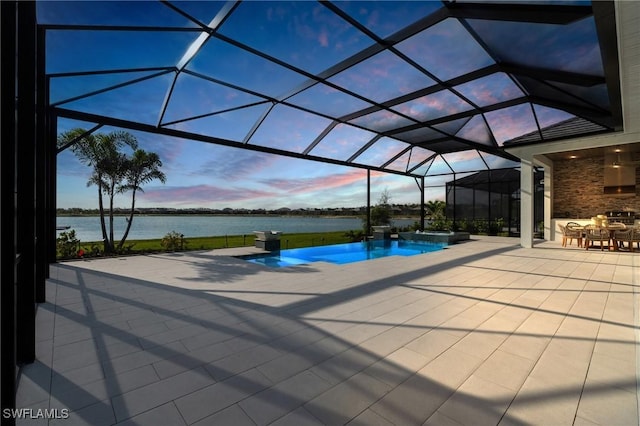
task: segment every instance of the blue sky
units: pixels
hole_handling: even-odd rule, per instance
[[[444,90],[434,92],[334,125],[333,120],[433,85],[496,63],[456,19],[447,19],[396,44],[396,52],[384,49],[341,71],[328,70],[441,7],[441,2],[337,2],[333,3],[366,28],[359,30],[321,4],[309,1],[279,2],[242,2],[219,27],[214,19],[224,2],[172,2],[204,25],[213,26],[222,37],[207,39],[194,23],[159,2],[92,1],[88,2],[39,2],[38,22],[56,24],[152,25],[195,29],[189,32],[53,30],[47,32],[47,72],[52,75],[51,102],[62,108],[113,117],[256,145],[345,161],[360,151],[354,162],[379,167],[409,147],[409,142],[453,136],[488,146],[501,146],[504,141],[537,129],[536,124],[551,125],[573,117],[559,110],[528,103],[401,133],[397,138],[383,137],[370,144],[378,133],[524,97],[526,90],[505,73],[496,73]],[[133,131],[143,149],[159,153],[168,182],[148,184],[138,200],[138,206],[233,208],[304,208],[366,205],[366,170],[308,161]],[[527,65],[531,58],[544,57],[544,66],[603,74],[592,20],[585,19],[568,26],[502,23],[468,20],[468,25],[487,40],[502,59]],[[85,188],[90,171],[81,165],[69,150],[58,156],[58,207],[94,208],[97,204],[95,188]],[[428,175],[457,171],[458,175],[485,168],[514,166],[510,162],[472,150],[436,157]],[[372,201],[387,189],[395,203],[419,203],[420,193],[413,178],[372,171]],[[396,171],[415,166],[435,153],[426,147],[409,150],[387,167]],[[590,102],[601,105],[606,97],[604,87],[580,88],[565,85],[561,89],[588,97]],[[444,183],[454,177],[427,177],[426,200],[445,198]],[[94,124],[59,119],[59,132],[78,127],[91,128]],[[274,58],[273,62],[228,43],[227,38]],[[310,84],[309,74],[321,75],[328,72],[328,84]],[[295,69],[287,69],[276,61],[290,64]],[[429,163],[417,169],[426,173]],[[413,66],[402,57],[414,58]],[[540,50],[531,52],[531,43]]]

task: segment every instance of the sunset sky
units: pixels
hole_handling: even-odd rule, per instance
[[[142,148],[158,153],[163,162],[162,169],[167,176],[167,183],[152,182],[144,187],[145,191],[138,198],[137,205],[141,207],[174,207],[178,208],[201,207],[218,209],[229,208],[254,208],[277,209],[283,207],[298,208],[347,207],[366,205],[367,176],[366,170],[295,159],[197,142],[171,139],[135,132]],[[58,207],[97,208],[96,186],[86,187],[90,170],[79,163],[70,150],[58,155]],[[373,172],[371,176],[372,202],[376,201],[383,190],[388,189],[394,203],[419,203],[420,193],[413,178]],[[121,199],[119,206],[127,207],[129,200]],[[433,196],[444,195],[443,190]]]
[[[516,163],[472,149],[437,156],[433,162],[422,163],[443,148],[427,144],[407,151],[411,143],[453,137],[489,147],[500,147],[507,140],[574,117],[560,110],[526,102],[527,87],[501,71],[402,101],[380,108],[386,102],[495,64],[495,58],[482,48],[458,19],[448,18],[393,45],[395,50],[375,49],[377,42],[443,7],[442,2],[345,2],[332,3],[364,27],[359,30],[323,4],[309,1],[240,3],[222,23],[213,19],[225,6],[224,2],[171,2],[191,19],[156,1],[125,2],[117,1],[64,2],[38,2],[38,21],[43,24],[175,27],[181,31],[54,29],[47,30],[47,72],[51,77],[51,104],[64,109],[102,115],[254,145],[361,164],[427,175],[426,200],[445,198],[444,184],[454,176],[432,176],[455,171],[457,177],[486,168],[516,167]],[[159,153],[168,182],[148,184],[138,200],[139,207],[280,208],[348,207],[366,205],[366,170],[132,131],[143,149]],[[592,18],[564,25],[500,22],[467,19],[465,24],[492,46],[493,54],[509,62],[573,70],[599,75],[603,72]],[[58,155],[58,207],[96,208],[96,187],[85,187],[90,173],[68,150]],[[413,178],[374,171],[370,178],[374,203],[386,189],[395,203],[419,203],[421,195]],[[566,84],[545,89],[580,96],[597,105],[607,107],[605,84],[586,89]],[[59,118],[58,131],[91,127],[95,124]],[[470,115],[476,109],[516,99],[513,106]],[[432,124],[375,139],[381,133],[426,122]],[[374,52],[342,70],[340,64],[364,52]],[[220,37],[208,37],[202,26],[213,28]],[[326,76],[326,84],[308,78],[312,75]],[[446,116],[466,113],[466,117],[443,121]],[[115,130],[103,126],[100,133]]]

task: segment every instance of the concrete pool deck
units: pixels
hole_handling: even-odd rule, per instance
[[[638,425],[637,359],[640,253],[587,251],[546,241],[529,250],[519,247],[517,238],[476,237],[438,252],[408,257],[391,257],[343,265],[323,263],[276,269],[250,263],[230,256],[257,251],[249,248],[78,261],[53,265],[47,287],[48,302],[37,306],[37,362],[23,367],[19,378],[18,408],[71,410],[68,419],[51,420],[48,424],[192,425],[319,424],[440,425],[473,424]],[[47,424],[46,420],[20,420],[17,424]]]

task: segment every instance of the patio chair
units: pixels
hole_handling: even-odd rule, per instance
[[[629,228],[624,231],[616,231],[615,236],[616,240],[620,241],[620,243],[627,242],[629,247],[629,251],[633,253],[634,249],[633,245],[635,242],[637,247],[640,251],[640,227],[633,228]]]
[[[566,225],[568,231],[569,237],[569,245],[571,245],[573,238],[577,238],[578,247],[582,247],[582,243],[584,230],[584,227],[578,223],[574,222],[568,222]]]
[[[609,222],[609,223],[607,226],[608,229],[623,229],[621,230],[627,229],[627,227],[624,223],[620,222]]]
[[[628,242],[631,251],[633,250],[632,246],[633,232],[634,231],[632,228],[616,230],[613,233],[613,242],[617,247],[619,249],[624,247],[624,242]]]
[[[636,243],[638,249],[640,250],[640,227],[636,227],[631,229],[633,230],[632,234],[632,238],[629,243],[629,248],[632,253],[633,251],[633,243]]]
[[[582,247],[582,231],[570,228],[568,225],[566,226],[558,224],[559,227],[562,233],[562,247],[567,247],[567,240],[569,241],[569,245],[571,245],[574,238],[577,239],[578,247]]]
[[[584,233],[585,243],[585,250],[588,250],[590,246],[595,247],[595,242],[599,240],[601,252],[603,251],[605,246],[604,242],[606,241],[606,246],[609,247],[610,241],[610,234],[608,229],[595,226],[596,225],[588,225],[584,227],[585,235]]]

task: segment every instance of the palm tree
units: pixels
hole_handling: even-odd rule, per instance
[[[104,193],[108,196],[109,202],[109,207],[108,211],[109,221],[108,251],[111,252],[115,249],[114,232],[114,199],[119,187],[125,176],[127,165],[127,156],[117,151],[113,151],[108,153],[98,164],[96,168],[102,175],[102,181],[101,185]],[[101,217],[103,215],[101,210]]]
[[[59,148],[69,146],[81,162],[88,166],[93,168],[93,172],[88,181],[87,186],[96,185],[98,189],[98,200],[100,215],[100,220],[105,252],[110,253],[114,248],[113,223],[113,203],[116,190],[124,177],[126,162],[126,156],[119,151],[127,146],[133,149],[137,149],[137,141],[133,135],[124,131],[116,131],[105,134],[90,134],[84,129],[77,128],[58,135],[57,144]],[[107,233],[105,218],[103,194],[109,195],[109,232]]]
[[[57,148],[62,149],[71,146],[74,153],[79,159],[83,163],[88,166],[93,167],[97,164],[98,154],[98,147],[96,139],[93,134],[89,134],[83,129],[77,128],[58,135],[57,142]],[[107,241],[107,233],[104,220],[103,211],[102,186],[103,182],[102,177],[102,172],[94,167],[94,171],[86,185],[96,185],[98,189],[98,197],[99,207],[101,214],[101,228],[103,241]]]
[[[118,246],[118,250],[121,250],[127,237],[131,227],[135,211],[136,194],[138,191],[143,192],[142,185],[157,179],[163,183],[166,182],[166,176],[160,169],[162,163],[159,157],[156,153],[149,153],[138,148],[133,154],[131,158],[127,159],[126,171],[124,184],[119,186],[118,191],[121,192],[132,191],[131,207],[127,221],[127,227],[123,236]]]
[[[433,200],[426,203],[425,202],[425,206],[430,216],[435,217],[439,217],[444,215],[444,211],[446,206],[446,202],[439,200]]]

